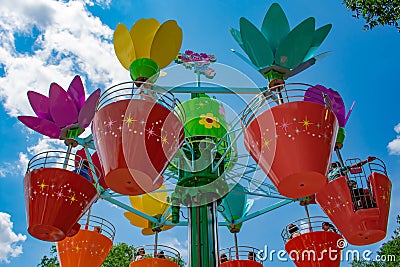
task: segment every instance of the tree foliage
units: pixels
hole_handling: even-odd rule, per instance
[[[42,258],[40,263],[36,266],[39,267],[58,267],[60,266],[59,263],[57,256],[57,252],[56,247],[57,246],[53,245],[50,250],[50,257],[47,257],[46,255]]]
[[[353,12],[353,16],[357,18],[361,18],[365,19],[364,29],[368,30],[372,29],[377,26],[381,26],[386,25],[395,26],[400,33],[399,19],[400,21],[400,0],[344,0],[343,2],[347,8]]]
[[[121,244],[114,245],[111,250],[106,259],[102,265],[102,267],[128,267],[132,259],[132,255],[134,252],[134,247],[130,246],[125,243],[119,243]],[[60,267],[59,262],[57,256],[57,252],[56,247],[57,246],[53,245],[50,250],[50,255],[49,257],[45,255],[41,260],[37,267]]]
[[[108,255],[106,259],[102,265],[102,267],[113,267],[117,266],[124,267],[128,267],[133,258],[134,248],[133,246],[130,246],[125,243],[119,243],[118,245],[114,245]]]
[[[125,243],[120,243],[113,246],[106,259],[102,265],[102,267],[128,267],[134,257],[133,256],[136,252],[136,248]],[[57,256],[57,252],[56,247],[57,246],[53,245],[50,250],[50,255],[49,257],[45,255],[41,260],[37,267],[59,267],[60,265]],[[185,261],[180,256],[175,258],[168,258],[172,261],[176,263],[181,267],[185,267]],[[149,257],[153,257],[150,254]]]
[[[380,260],[368,262],[364,260],[360,260],[352,262],[352,267],[400,267],[400,214],[397,217],[397,222],[398,226],[391,238],[387,243],[382,244],[381,248],[377,253]]]

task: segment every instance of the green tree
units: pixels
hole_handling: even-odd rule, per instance
[[[132,260],[132,256],[134,252],[134,247],[130,246],[125,243],[120,243],[113,246],[111,250],[106,259],[102,265],[102,267],[128,267]],[[45,255],[41,260],[37,267],[60,267],[59,262],[57,256],[56,246],[54,244],[50,250],[50,255],[49,257]]]
[[[345,4],[347,8],[353,12],[353,16],[357,18],[361,18],[365,19],[364,29],[369,30],[377,26],[381,26],[386,25],[395,26],[400,33],[399,19],[400,21],[400,0],[344,0],[342,4]]]
[[[36,266],[39,267],[58,267],[60,266],[58,261],[57,254],[56,246],[54,245],[53,245],[50,250],[50,257],[47,257],[46,255],[42,258],[40,263]]]
[[[128,267],[130,263],[132,260],[135,248],[132,246],[130,246],[125,243],[119,243],[118,245],[114,245],[103,264],[102,263],[102,267]]]
[[[113,246],[106,259],[102,265],[102,267],[128,267],[132,260],[136,252],[135,248],[125,243],[120,243]],[[56,247],[57,246],[53,245],[50,250],[50,255],[49,257],[45,255],[41,260],[37,267],[60,267],[59,262],[57,256],[57,252]],[[168,258],[172,261],[176,263],[181,267],[185,267],[185,261],[180,256],[175,258]],[[150,254],[149,257],[153,257]]]
[[[397,222],[398,226],[391,238],[387,243],[383,243],[380,249],[377,253],[379,255],[380,261],[374,261],[368,262],[364,260],[354,261],[352,263],[352,267],[400,267],[400,215],[397,215]]]

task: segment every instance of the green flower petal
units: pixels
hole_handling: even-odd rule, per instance
[[[274,55],[272,50],[268,42],[264,36],[251,22],[246,19],[242,17],[240,20],[240,30],[241,38],[243,42],[244,49],[246,53],[249,57],[252,62],[259,68],[263,68],[272,64],[274,60]]]
[[[229,30],[231,34],[235,40],[244,51],[243,43],[240,32],[238,30],[231,27],[229,27]]]
[[[281,7],[277,2],[271,5],[266,14],[263,21],[261,30],[263,34],[270,44],[273,51],[276,52],[277,49],[282,40],[289,34],[290,28],[288,20],[284,12]]]
[[[291,31],[285,38],[281,43],[278,48],[275,57],[275,63],[279,66],[289,69],[292,69],[301,64],[310,49],[314,38],[315,24],[315,20],[312,16],[302,22]]]
[[[305,60],[312,58],[315,52],[319,47],[325,39],[329,33],[332,27],[332,24],[328,24],[319,28],[315,31],[313,40],[309,51],[305,58]]]

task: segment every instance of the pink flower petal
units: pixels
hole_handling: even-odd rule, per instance
[[[60,135],[60,128],[53,122],[45,119],[29,116],[19,116],[18,119],[29,128],[37,132],[47,136],[51,138],[55,138],[58,139]]]
[[[49,110],[49,98],[39,93],[32,91],[28,91],[27,95],[31,106],[36,115],[40,118],[46,119],[52,121],[52,119]]]
[[[100,89],[98,89],[92,93],[84,104],[82,108],[79,113],[78,120],[79,125],[85,128],[90,124],[94,116],[97,102],[99,98],[101,93]]]
[[[71,125],[77,122],[78,118],[78,112],[77,108],[74,103],[74,102],[64,90],[62,87],[55,83],[50,84],[49,103],[49,108],[51,116],[56,124],[61,128]]]
[[[85,99],[85,92],[82,81],[79,75],[76,75],[72,81],[67,91],[68,94],[74,102],[78,110],[79,111],[82,107],[84,105]]]

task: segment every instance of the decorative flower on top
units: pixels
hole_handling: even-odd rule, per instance
[[[130,71],[130,75],[133,80],[137,80],[144,81],[148,80],[153,83],[157,80],[160,70],[168,65],[174,60],[180,49],[182,41],[182,30],[174,20],[168,20],[161,25],[155,18],[141,19],[136,22],[129,31],[124,24],[118,24],[114,33],[114,49],[118,59],[124,68]]]
[[[52,138],[64,140],[70,138],[75,138],[84,131],[85,128],[89,126],[94,116],[95,112],[96,104],[100,96],[100,89],[98,89],[91,94],[85,102],[85,91],[80,76],[76,75],[72,81],[67,91],[55,82],[50,85],[49,97],[33,91],[28,91],[27,95],[31,106],[37,117],[29,116],[19,116],[18,119],[28,127],[35,131]]]
[[[181,64],[187,69],[192,69],[194,68],[195,73],[205,75],[207,78],[212,79],[215,75],[216,73],[214,69],[209,67],[210,64],[216,62],[216,58],[215,56],[211,54],[201,53],[196,53],[191,50],[187,50],[183,53],[179,53],[177,57],[175,59],[175,63],[180,64]]]
[[[315,30],[315,19],[311,17],[305,20],[291,30],[286,16],[279,4],[275,3],[270,6],[265,16],[262,25],[261,30],[257,29],[252,23],[245,18],[240,18],[240,31],[230,28],[230,32],[236,41],[249,57],[250,61],[243,55],[232,50],[240,57],[256,69],[270,81],[277,79],[286,79],[306,69],[323,57],[326,53],[314,57],[313,55],[331,30],[332,25],[328,24]]]
[[[338,119],[339,129],[336,141],[336,148],[342,148],[345,135],[344,127],[345,127],[349,118],[354,107],[355,101],[349,110],[346,115],[346,111],[343,99],[338,92],[330,88],[327,88],[319,84],[315,86],[308,88],[304,96],[304,100],[321,104],[321,105],[325,105],[326,102],[324,98],[324,94],[328,97],[332,110],[337,118]]]

